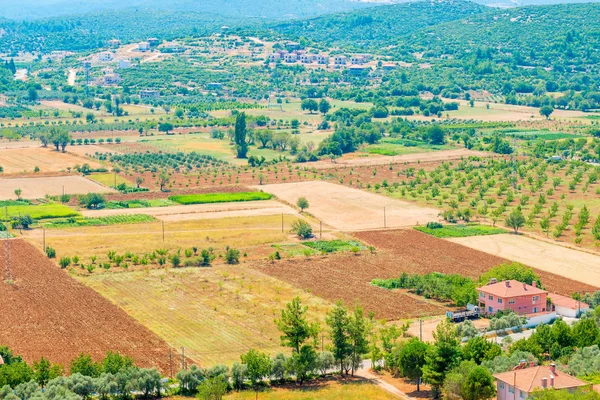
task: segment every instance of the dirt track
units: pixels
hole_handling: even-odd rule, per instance
[[[507,234],[505,235],[483,236],[463,238],[448,239],[453,242],[494,255],[520,262],[535,268],[571,279],[589,285],[600,287],[600,256],[566,248],[561,246],[522,236]]]
[[[204,204],[163,207],[140,208],[126,209],[115,209],[84,211],[81,214],[87,217],[97,217],[113,215],[134,214],[145,214],[150,215],[162,221],[179,221],[203,219],[213,219],[233,217],[277,215],[281,214],[292,215],[297,215],[297,212],[290,207],[276,201],[253,201],[249,202],[226,203],[214,204]]]
[[[391,199],[387,197],[343,186],[321,181],[305,182],[256,186],[255,189],[271,193],[288,203],[295,204],[298,198],[302,196],[306,197],[310,205],[308,212],[320,219],[325,223],[338,229],[346,231],[383,228],[384,224],[388,227],[406,227],[438,220],[439,211],[436,209],[423,207],[404,201]]]
[[[43,198],[47,195],[62,195],[64,186],[64,193],[69,194],[106,193],[114,192],[114,190],[105,187],[84,177],[78,176],[60,176],[58,177],[24,178],[0,179],[0,200],[15,199],[16,197],[14,193],[15,189],[21,189],[22,193],[21,197],[27,199],[34,199]]]
[[[0,243],[0,297],[2,304],[0,315],[0,343],[7,346],[30,362],[37,361],[43,356],[53,362],[68,366],[70,361],[82,352],[91,355],[95,359],[103,358],[107,351],[116,351],[131,356],[138,365],[147,367],[156,366],[166,373],[169,365],[169,345],[117,307],[92,290],[74,280],[30,244],[22,240],[8,240]],[[10,265],[10,274],[5,268]],[[10,264],[6,261],[9,253]]]

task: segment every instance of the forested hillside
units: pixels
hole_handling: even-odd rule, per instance
[[[7,21],[0,23],[0,27],[7,33],[0,37],[0,52],[9,52],[15,53],[19,51],[40,52],[48,52],[56,50],[67,50],[72,51],[89,50],[106,46],[106,41],[116,37],[125,42],[141,40],[151,36],[158,36],[165,39],[187,36],[196,33],[209,33],[215,31],[219,31],[222,25],[234,26],[241,21],[236,19],[203,13],[189,12],[183,13],[168,11],[123,10],[119,11],[93,13],[79,16],[69,16],[29,21]],[[251,19],[244,19],[245,24],[251,23]]]
[[[184,0],[41,0],[26,0],[4,5],[0,10],[0,17],[15,19],[21,19],[44,18],[65,15],[74,15],[93,12],[115,11],[129,8],[142,10],[196,12],[236,17],[258,17],[271,19],[286,18],[302,18],[372,6],[377,3],[348,0],[298,0],[294,1],[282,0],[214,0],[206,1]]]
[[[480,14],[490,9],[474,3],[461,0],[442,0],[440,1],[426,1],[385,6],[326,16],[300,21],[294,21],[278,25],[273,29],[282,35],[296,38],[303,37],[325,46],[330,45],[360,49],[374,49],[397,44],[400,37],[423,28]]]

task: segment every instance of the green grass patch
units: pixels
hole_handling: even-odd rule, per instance
[[[129,209],[136,208],[159,207],[164,207],[171,206],[179,204],[169,199],[159,199],[145,200],[133,199],[135,200],[117,201],[111,201],[106,203],[106,208],[111,209]]]
[[[119,175],[116,175],[116,185],[115,184],[115,173],[94,173],[87,176],[90,179],[104,186],[108,187],[112,187],[123,183],[129,186],[134,184],[133,182]]]
[[[67,228],[74,227],[95,226],[99,226],[123,224],[132,224],[152,222],[156,220],[154,217],[144,214],[133,214],[129,215],[119,215],[102,217],[86,218],[70,218],[55,220],[43,224],[45,228]]]
[[[357,248],[360,250],[364,250],[365,248],[360,242],[356,241],[333,240],[329,241],[320,240],[316,241],[306,242],[302,244],[317,251],[323,253],[330,253],[339,252],[352,251]]]
[[[474,225],[444,225],[440,228],[430,228],[426,226],[420,226],[413,228],[419,231],[439,238],[446,238],[467,237],[474,236],[491,235],[507,233],[507,231],[501,228],[484,225],[472,224]]]
[[[310,256],[318,254],[319,252],[311,248],[307,248],[307,247],[300,244],[290,243],[285,243],[281,244],[274,244],[271,246],[274,250],[279,251],[282,256],[290,257],[305,256]]]
[[[180,195],[168,197],[170,200],[183,205],[219,203],[230,202],[255,201],[260,200],[268,200],[274,197],[270,194],[262,192],[240,192],[238,193],[220,193],[200,194]]]
[[[11,205],[3,207],[0,211],[0,220],[8,221],[13,217],[17,217],[20,215],[29,215],[35,220],[46,219],[76,217],[81,215],[69,207],[61,204],[41,204],[39,205]]]

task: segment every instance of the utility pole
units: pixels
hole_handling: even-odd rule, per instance
[[[422,324],[423,320],[421,319],[419,320],[420,330],[420,341],[424,340],[422,338]]]
[[[173,376],[173,357],[172,350],[170,347],[169,354],[170,374],[171,379]]]
[[[322,221],[320,221],[320,239],[322,239]]]
[[[165,223],[166,222],[162,221],[162,239],[164,243],[165,241]]]
[[[284,233],[284,215],[282,212],[282,218],[281,222],[282,222],[281,226],[282,230],[282,233]]]
[[[387,228],[386,217],[386,207],[385,205],[383,209],[384,223],[384,228]]]
[[[181,347],[182,355],[182,370],[185,370],[185,357],[184,353],[185,351],[184,347]]]
[[[45,253],[47,248],[46,245],[46,240],[45,229],[46,228],[42,227],[43,233],[43,249]]]

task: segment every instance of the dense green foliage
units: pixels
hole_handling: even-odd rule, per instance
[[[431,228],[427,226],[420,226],[413,228],[419,231],[426,233],[439,238],[464,237],[486,235],[504,234],[507,232],[503,229],[486,225],[478,225],[474,224],[468,225],[460,225],[448,224],[438,228]]]
[[[309,247],[322,253],[329,253],[351,251],[364,248],[364,247],[361,243],[356,241],[334,240],[321,240],[317,241],[305,242],[304,245]]]
[[[146,214],[132,214],[128,215],[118,215],[102,217],[76,218],[56,219],[43,224],[45,228],[65,228],[70,227],[93,226],[98,226],[135,223],[142,223],[155,221],[155,218]]]
[[[168,197],[170,198],[168,199],[177,203],[186,205],[193,204],[207,204],[212,203],[235,202],[249,201],[268,200],[274,197],[270,194],[262,192],[240,192],[238,193],[218,193],[200,194],[180,195]]]
[[[376,286],[382,287],[388,289],[409,289],[415,293],[422,296],[442,301],[451,301],[458,306],[464,306],[470,303],[474,304],[477,298],[477,293],[475,289],[475,282],[469,278],[456,274],[450,274],[432,273],[425,275],[410,275],[404,272],[399,278],[389,279],[374,279],[371,283]]]

